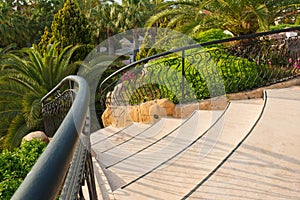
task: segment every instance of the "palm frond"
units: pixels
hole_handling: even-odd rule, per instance
[[[12,149],[20,145],[22,139],[31,129],[26,125],[25,120],[20,114],[13,119],[8,129],[7,135],[5,137],[4,142],[4,146],[9,149]]]

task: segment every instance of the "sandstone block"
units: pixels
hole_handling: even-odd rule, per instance
[[[178,118],[186,118],[190,116],[195,110],[199,110],[199,103],[192,103],[190,104],[180,104],[176,105],[173,113],[173,117]]]
[[[135,122],[140,122],[141,120],[141,114],[139,105],[135,105],[137,106],[132,106],[129,112],[129,114],[131,118],[132,121]]]
[[[166,115],[172,115],[174,111],[175,107],[175,104],[171,101],[165,98],[163,99],[158,99],[157,101],[157,105],[161,106],[160,107],[165,109]]]
[[[102,124],[103,122],[104,127],[106,127],[115,123],[113,118],[112,113],[111,107],[107,107],[103,114],[102,115],[101,120],[102,118]]]
[[[155,123],[161,119],[162,117],[166,117],[167,115],[165,108],[164,108],[157,104],[152,105],[149,109],[150,124],[151,123]]]
[[[141,121],[139,122],[147,123],[151,122],[150,121],[149,111],[150,107],[156,103],[155,101],[150,101],[143,103],[140,105]]]

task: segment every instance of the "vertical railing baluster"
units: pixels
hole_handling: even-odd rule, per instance
[[[182,62],[182,70],[181,68],[182,72],[182,76],[181,91],[182,95],[181,102],[183,105],[185,101],[185,50],[182,50],[181,60]]]

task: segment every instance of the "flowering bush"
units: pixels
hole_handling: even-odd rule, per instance
[[[289,64],[292,65],[293,68],[299,70],[300,68],[300,56],[299,58],[293,59],[294,58],[289,58]]]

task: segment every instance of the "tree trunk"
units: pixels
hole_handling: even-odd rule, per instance
[[[138,42],[139,37],[139,33],[137,29],[134,29],[133,32],[133,41],[134,45],[133,56],[133,60],[135,63],[136,59],[136,56],[139,50],[139,40]]]
[[[113,38],[112,36],[112,32],[108,27],[107,29],[108,43],[108,54],[110,55],[114,55],[115,51]]]

